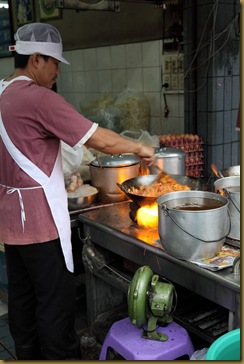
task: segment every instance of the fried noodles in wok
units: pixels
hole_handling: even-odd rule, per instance
[[[162,195],[170,192],[191,190],[191,188],[185,185],[182,185],[178,183],[170,176],[166,174],[165,174],[158,180],[146,186],[135,187],[133,186],[128,189],[128,193],[129,193],[140,196],[149,197],[153,197],[157,198]]]

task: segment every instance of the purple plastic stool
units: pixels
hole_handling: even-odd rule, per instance
[[[141,338],[141,336],[143,329],[139,329],[137,326],[133,325],[129,317],[116,322],[112,325],[104,341],[100,355],[99,360],[106,360],[108,348],[111,348],[125,359],[128,360],[174,360],[187,354],[190,358],[194,351],[194,348],[191,340],[186,330],[175,322],[172,322],[165,327],[158,327],[157,331],[165,334],[169,337],[167,341],[158,341]]]

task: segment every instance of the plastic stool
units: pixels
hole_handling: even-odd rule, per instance
[[[186,330],[175,322],[172,322],[165,327],[158,327],[156,331],[164,333],[168,336],[168,341],[158,341],[141,338],[143,330],[132,324],[131,319],[128,317],[116,322],[112,325],[106,337],[101,350],[99,360],[106,360],[108,348],[111,348],[125,359],[128,360],[174,360],[187,354],[190,358],[194,351],[194,348],[191,340]]]

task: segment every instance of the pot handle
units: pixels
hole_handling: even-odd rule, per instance
[[[161,207],[165,215],[165,216],[169,216],[175,225],[179,228],[184,232],[190,236],[200,241],[208,243],[215,242],[217,241],[215,240],[203,240],[193,235],[188,232],[182,227],[177,223],[170,213],[169,209],[165,206],[167,205],[161,205]],[[224,239],[229,235],[231,228],[231,219],[229,209],[226,211],[228,212],[229,220],[229,226],[228,233],[224,236],[219,239],[220,240]]]
[[[224,188],[223,189],[224,194],[228,197],[238,212],[240,213],[240,211],[236,204],[234,203],[233,199],[232,199],[230,194],[228,190]]]
[[[116,183],[119,188],[125,193],[127,194],[129,192],[127,190],[122,184]]]

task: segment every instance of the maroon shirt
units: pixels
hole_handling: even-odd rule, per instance
[[[72,147],[85,143],[97,128],[97,124],[91,122],[75,110],[73,106],[66,102],[62,96],[31,81],[15,81],[5,89],[0,99],[0,108],[3,124],[13,144],[29,159],[46,174],[50,176],[55,162],[61,139]],[[23,199],[26,218],[23,233],[20,215],[20,206],[18,193],[7,194],[7,188],[0,186],[0,243],[13,244],[28,244],[49,241],[57,238],[58,234],[42,188],[20,191]],[[17,165],[9,154],[0,137],[0,184],[11,187],[24,188],[38,186],[38,183],[31,178]]]

